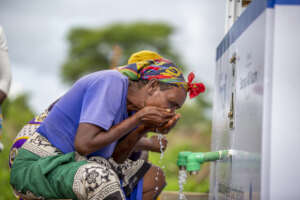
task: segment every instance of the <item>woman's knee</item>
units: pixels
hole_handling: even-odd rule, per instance
[[[145,175],[144,177],[143,192],[147,192],[153,190],[156,192],[160,192],[164,187],[166,184],[166,179],[164,173],[162,169],[156,166],[152,165],[151,167]]]
[[[112,195],[113,195],[115,199],[124,199],[123,192],[122,192],[119,179],[117,175],[113,170],[99,164],[95,162],[90,162],[80,167],[77,171],[74,177],[73,190],[77,197],[84,199],[89,199],[95,197],[102,197],[99,199],[104,199]]]

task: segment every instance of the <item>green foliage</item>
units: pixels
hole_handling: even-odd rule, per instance
[[[10,148],[15,137],[18,132],[24,124],[32,119],[34,115],[30,108],[28,104],[28,95],[24,94],[20,95],[14,99],[7,99],[4,103],[2,107],[3,109],[4,123],[3,136],[1,140],[5,147],[4,151],[0,153],[0,186],[1,184],[0,191],[0,200],[10,200],[15,199],[11,187],[9,183],[9,168],[8,164],[9,154]]]
[[[174,128],[178,131],[180,130],[182,131],[199,132],[200,129],[202,133],[207,133],[208,135],[211,131],[211,118],[209,115],[212,106],[211,104],[206,98],[209,92],[209,90],[208,90],[203,94],[201,94],[197,97],[196,97],[189,102],[183,105],[183,107],[178,111],[181,115],[181,117],[177,124],[178,125]]]
[[[25,123],[26,122],[30,120],[34,117],[34,114],[28,104],[28,100],[29,96],[26,94],[22,94],[13,99],[14,100],[8,99],[6,100],[3,105],[3,114],[5,119],[14,126],[14,128],[18,130],[22,128]]]
[[[0,186],[1,184],[0,191],[0,200],[11,200],[16,199],[13,194],[12,188],[11,187],[9,183],[9,178],[10,176],[9,171],[8,160],[10,147],[12,144],[13,139],[11,139],[11,137],[7,135],[9,133],[5,130],[7,129],[4,129],[4,134],[2,138],[1,137],[1,141],[5,146],[5,147],[4,151],[0,152]],[[6,124],[5,127],[7,127]]]
[[[132,53],[134,53],[140,50],[151,50],[159,52],[163,56],[172,60],[180,66],[183,66],[176,51],[173,49],[170,41],[170,37],[174,31],[173,27],[164,23],[153,23],[137,22],[126,24],[122,23],[109,25],[105,27],[101,27],[96,29],[82,28],[75,28],[71,30],[68,36],[68,40],[70,45],[69,55],[62,68],[62,75],[64,80],[70,83],[73,82],[83,75],[92,72],[109,68],[114,46],[117,45],[122,49],[122,55],[121,53],[120,63],[125,64]]]

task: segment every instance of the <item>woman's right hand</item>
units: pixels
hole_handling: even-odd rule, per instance
[[[146,127],[150,128],[154,128],[163,126],[165,124],[171,119],[175,116],[175,112],[172,112],[171,109],[168,109],[151,106],[147,106],[137,112],[136,115],[136,116]]]

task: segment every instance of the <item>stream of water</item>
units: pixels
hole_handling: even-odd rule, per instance
[[[179,170],[178,182],[179,186],[179,195],[178,200],[187,200],[187,199],[184,194],[183,192],[184,188],[184,184],[186,183],[187,175],[187,174],[186,170]]]
[[[179,170],[178,182],[179,186],[179,196],[178,200],[187,200],[183,192],[184,188],[184,186],[185,182],[186,184],[187,174],[186,170]],[[158,138],[160,146],[160,157],[159,164],[161,165],[163,160],[164,154],[164,150],[163,152],[164,147],[162,141],[164,137],[162,134],[158,134]],[[158,182],[159,180],[159,169],[156,174],[155,181]],[[156,192],[158,192],[158,186],[156,186],[155,189]],[[166,168],[165,167],[165,165],[162,165],[162,169]]]
[[[159,164],[162,164],[163,159],[164,155],[164,150],[163,152],[164,147],[162,141],[162,139],[165,137],[161,134],[158,134],[158,138],[160,146],[160,157]],[[158,169],[156,174],[155,181],[158,182],[159,180],[159,169]],[[158,193],[158,189],[159,189],[157,185],[155,188],[156,193],[157,191]],[[162,169],[166,168],[164,167],[166,166],[162,165]]]

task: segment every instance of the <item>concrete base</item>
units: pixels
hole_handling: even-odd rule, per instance
[[[204,193],[191,193],[187,192],[186,194],[186,192],[184,193],[188,200],[208,200],[208,194]],[[160,196],[159,200],[178,200],[179,195],[178,192],[162,192],[162,194]]]

